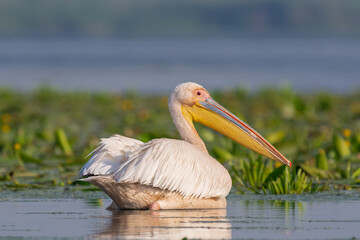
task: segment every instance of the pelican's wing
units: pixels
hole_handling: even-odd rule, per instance
[[[114,179],[118,182],[138,183],[171,191],[175,191],[181,194],[185,197],[198,197],[202,198],[219,197],[225,197],[229,192],[231,188],[231,179],[227,171],[222,165],[209,155],[190,144],[184,141],[168,139],[156,139],[144,144],[140,148],[136,149],[129,154],[129,159],[122,164],[114,176]]]
[[[140,147],[143,143],[138,140],[118,135],[115,135],[109,138],[102,138],[97,148],[93,152],[89,154],[91,157],[87,163],[82,168],[79,173],[80,177],[91,175],[111,175],[115,173],[118,169],[128,158],[128,154],[135,149]]]

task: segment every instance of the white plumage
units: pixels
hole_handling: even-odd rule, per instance
[[[85,166],[80,171],[80,176],[95,175],[110,176],[118,183],[137,183],[170,191],[174,191],[185,197],[201,198],[226,197],[231,189],[231,179],[225,168],[216,160],[206,153],[200,150],[191,144],[181,140],[165,139],[155,139],[146,143],[118,135],[101,140],[99,147],[95,150],[92,156]]]
[[[93,175],[100,176],[98,175],[107,176],[112,176],[118,171],[119,167],[127,161],[129,153],[134,150],[140,148],[138,147],[144,143],[140,141],[135,139],[133,139],[118,135],[115,135],[109,138],[102,138],[97,148],[93,152],[88,155],[92,157],[87,162],[80,171],[79,174],[81,177],[89,175]]]

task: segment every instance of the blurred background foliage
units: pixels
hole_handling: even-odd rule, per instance
[[[314,94],[297,93],[288,88],[277,89],[265,88],[257,92],[250,92],[240,87],[233,90],[212,92],[214,98],[257,130],[293,162],[293,170],[289,170],[276,162],[266,160],[236,143],[201,125],[196,123],[197,130],[206,143],[209,152],[227,167],[233,176],[235,188],[240,192],[250,190],[255,192],[286,193],[300,193],[307,191],[323,190],[326,181],[326,187],[337,188],[358,188],[360,175],[360,92],[355,92],[349,95],[334,95],[323,92]],[[0,142],[0,177],[3,181],[0,186],[8,188],[33,187],[73,184],[76,179],[77,172],[86,161],[86,157],[98,143],[100,137],[107,137],[116,133],[146,141],[162,137],[179,138],[168,111],[166,95],[146,95],[135,92],[113,93],[100,92],[60,91],[48,86],[43,86],[32,92],[22,92],[6,89],[0,89],[0,123],[1,127]],[[277,190],[277,185],[284,190]]]
[[[321,36],[359,36],[360,16],[360,3],[356,0],[341,1],[337,0],[313,0],[297,1],[275,0],[213,1],[188,0],[180,1],[166,1],[160,0],[148,1],[144,0],[136,1],[128,0],[122,1],[110,0],[106,1],[90,0],[85,1],[77,0],[70,1],[56,0],[49,1],[1,0],[0,5],[0,37],[133,37],[158,37],[215,36],[268,35]]]

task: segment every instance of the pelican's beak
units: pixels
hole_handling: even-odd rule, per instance
[[[190,114],[192,119],[197,122],[199,122],[219,132],[246,147],[271,159],[279,161],[291,167],[292,163],[288,160],[263,137],[252,128],[241,120],[210,97],[203,101],[199,101],[191,107],[183,107],[183,112],[186,111],[184,115]]]

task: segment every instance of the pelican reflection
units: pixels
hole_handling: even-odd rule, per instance
[[[226,209],[202,209],[200,210],[175,210],[153,211],[144,211],[130,210],[114,211],[107,224],[97,233],[89,237],[92,239],[112,238],[131,239],[180,239],[184,238],[193,239],[193,238],[200,239],[231,239],[231,225],[226,216]]]

